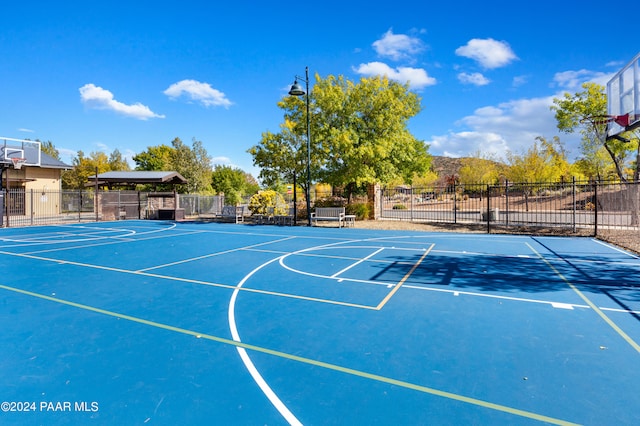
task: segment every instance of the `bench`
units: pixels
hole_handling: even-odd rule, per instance
[[[252,216],[255,224],[259,224],[260,225],[273,223],[274,207],[267,207],[266,210],[266,214],[256,213],[255,212]]]
[[[311,221],[313,226],[313,224],[317,225],[318,221],[337,221],[341,228],[345,222],[345,207],[319,207],[315,209],[315,212],[311,213]]]
[[[275,224],[283,226],[285,225],[294,226],[295,224],[295,219],[294,215],[295,209],[293,208],[289,208],[287,214],[279,215],[274,216],[274,220]]]
[[[232,220],[236,223],[244,223],[244,206],[223,206],[222,210],[218,217],[225,220]]]

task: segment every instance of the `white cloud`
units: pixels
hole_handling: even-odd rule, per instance
[[[435,155],[445,155],[453,157],[460,157],[472,155],[478,151],[494,155],[499,159],[505,160],[508,151],[518,154],[526,152],[539,136],[548,139],[558,136],[567,151],[568,159],[573,161],[580,156],[580,132],[569,134],[559,132],[554,112],[550,109],[554,98],[562,98],[565,88],[547,97],[517,99],[495,105],[489,105],[477,109],[470,115],[464,117],[455,123],[456,127],[444,135],[433,136],[429,142],[430,152]],[[584,70],[560,72],[554,76],[554,85],[566,88],[578,88],[587,80],[603,85],[614,75]]]
[[[568,90],[576,90],[580,88],[582,84],[586,81],[594,82],[602,86],[606,86],[607,82],[613,77],[614,73],[606,73],[590,71],[590,70],[581,69],[576,71],[568,71],[556,73],[553,80],[557,86]]]
[[[512,86],[515,87],[519,87],[527,83],[528,83],[529,77],[524,75],[522,76],[517,76],[513,78],[512,82]]]
[[[500,134],[488,132],[486,133],[470,131],[464,131],[466,132],[452,133],[448,135],[435,137],[429,142],[431,146],[430,151],[434,154],[434,149],[440,152],[439,155],[456,158],[468,156],[472,155],[478,151],[491,158],[504,159],[504,154],[508,149],[508,144]]]
[[[108,145],[104,143],[100,142],[95,142],[94,145],[97,146],[99,152],[110,153],[110,149]]]
[[[77,155],[77,151],[75,150],[70,149],[66,148],[57,148],[60,155],[61,160],[67,164],[71,165],[72,163],[73,157],[74,159]]]
[[[408,83],[412,89],[419,89],[436,84],[436,78],[430,77],[424,69],[405,67],[398,67],[394,69],[383,63],[379,62],[371,62],[366,64],[361,64],[353,70],[360,75],[371,76],[385,75],[391,80],[399,82],[403,84]]]
[[[140,103],[129,105],[123,103],[115,100],[113,94],[109,91],[97,86],[93,84],[86,84],[79,89],[81,100],[88,108],[110,110],[123,115],[141,120],[146,120],[150,118],[163,118],[166,116],[156,114],[150,110],[150,108]]]
[[[385,58],[389,58],[395,61],[406,59],[411,59],[413,55],[417,54],[424,50],[423,42],[420,39],[402,34],[393,34],[392,29],[389,29],[383,36],[382,38],[374,42],[372,45],[379,56]]]
[[[194,101],[196,101],[207,107],[212,106],[222,106],[227,108],[233,104],[229,99],[227,99],[224,93],[211,87],[208,83],[204,83],[193,80],[183,80],[173,84],[167,89],[163,93],[173,99],[185,96]]]
[[[473,114],[463,118],[455,124],[460,126],[463,130],[433,137],[429,142],[430,152],[435,155],[445,155],[453,157],[462,157],[472,155],[478,151],[496,156],[497,159],[505,160],[508,151],[520,154],[526,152],[532,145],[538,136],[550,139],[558,135],[568,151],[568,155],[570,160],[579,155],[579,135],[560,135],[557,129],[554,114],[549,108],[553,102],[553,96],[537,98],[513,100],[494,106],[488,106],[475,110]]]
[[[488,39],[472,39],[464,46],[459,47],[455,52],[458,56],[466,57],[475,60],[485,69],[492,69],[502,67],[507,65],[518,58],[512,50],[508,43],[503,41],[497,41],[490,38]]]
[[[230,165],[232,162],[230,158],[225,156],[219,156],[215,157],[211,157],[211,164],[215,166],[216,165]]]
[[[471,74],[462,72],[458,74],[458,80],[464,84],[470,84],[478,86],[483,86],[489,84],[490,80],[480,73],[471,73]]]
[[[17,131],[22,132],[30,133],[34,133],[35,131],[30,129],[24,128],[18,128]]]

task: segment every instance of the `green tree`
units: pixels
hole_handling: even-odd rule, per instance
[[[493,184],[497,182],[502,171],[498,161],[485,155],[478,151],[473,156],[460,159],[461,165],[458,173],[460,184],[476,184],[480,183]]]
[[[45,142],[41,142],[41,151],[55,159],[60,160],[60,154],[58,150],[51,141],[47,141]]]
[[[313,126],[317,149],[322,154],[323,166],[321,177],[328,183],[346,188],[348,197],[358,188],[367,184],[378,183],[385,184],[400,176],[406,183],[411,183],[414,176],[427,172],[430,166],[430,158],[427,145],[413,136],[407,128],[408,120],[421,111],[420,98],[408,90],[408,86],[393,82],[385,77],[362,78],[357,84],[342,77],[330,76],[324,80],[318,78],[313,90],[315,100]]]
[[[212,191],[211,184],[211,161],[201,141],[192,140],[192,146],[190,147],[183,143],[179,138],[175,138],[171,143],[174,150],[171,157],[171,164],[174,170],[181,174],[188,182],[188,183],[177,190],[183,193],[209,193]]]
[[[173,148],[164,144],[156,146],[151,146],[142,152],[133,156],[133,160],[136,164],[135,170],[144,171],[172,171],[171,159],[173,152]]]
[[[384,184],[398,178],[410,183],[414,176],[426,173],[430,165],[430,157],[425,143],[415,139],[407,129],[407,122],[420,111],[420,98],[408,90],[408,86],[399,84],[382,77],[363,78],[356,84],[341,77],[330,76],[323,80],[316,74],[316,83],[309,97],[310,109],[311,152],[307,153],[306,138],[307,127],[306,99],[287,95],[277,105],[285,111],[281,132],[276,134],[269,132],[263,133],[260,143],[249,150],[254,159],[254,164],[262,169],[260,176],[268,186],[275,186],[283,181],[292,182],[295,175],[299,184],[306,189],[306,168],[309,154],[311,180],[320,180],[345,189],[348,195],[370,183]]]
[[[607,123],[603,118],[607,113],[607,100],[604,87],[595,83],[588,82],[582,85],[583,90],[574,94],[567,93],[561,98],[554,98],[551,110],[554,111],[558,129],[567,133],[572,133],[578,130],[582,136],[581,148],[584,161],[591,164],[585,169],[598,173],[604,169],[600,164],[601,158],[599,152],[602,147],[606,150],[620,180],[626,182],[624,170],[627,157],[630,151],[638,149],[638,140],[626,143],[616,139],[607,139]],[[600,178],[602,176],[598,175],[594,177]]]
[[[62,177],[62,187],[65,189],[83,189],[88,180],[89,176],[93,176],[97,173],[103,173],[111,170],[109,164],[108,158],[106,154],[102,152],[92,152],[87,158],[83,151],[78,151],[77,156],[72,159],[72,163],[73,169],[63,172]]]
[[[126,160],[122,155],[118,149],[116,149],[110,154],[108,162],[111,171],[127,171],[131,170],[131,168]]]
[[[297,184],[303,188],[303,192],[306,193],[306,170],[307,160],[306,137],[300,133],[306,133],[306,129],[300,130],[298,124],[285,116],[285,121],[280,125],[281,133],[264,132],[258,145],[251,147],[248,151],[253,157],[253,165],[260,167],[259,177],[266,187],[276,189],[287,183],[297,180]],[[283,109],[292,108],[296,100],[293,96],[285,99],[278,104]],[[312,176],[317,176],[319,167],[318,157],[314,154],[312,158]]]
[[[553,141],[549,141],[542,137],[537,137],[532,147],[523,155],[516,155],[512,153],[507,153],[507,158],[510,166],[506,172],[508,178],[513,182],[531,183],[534,182],[554,182],[571,177],[569,164],[566,159],[566,153],[558,137],[554,137]]]
[[[191,147],[183,143],[180,138],[176,138],[171,142],[171,146],[166,145],[150,146],[145,151],[133,156],[133,159],[136,164],[135,170],[152,171],[175,171],[181,174],[188,182],[187,184],[178,186],[176,190],[181,193],[200,193],[204,194],[212,192],[211,183],[211,161],[205,148],[202,142],[193,139]]]
[[[251,175],[246,173],[240,169],[222,165],[216,165],[212,173],[212,189],[218,194],[223,193],[225,196],[225,203],[229,205],[234,205],[240,203],[243,197],[249,194],[258,193],[259,187]]]
[[[264,190],[252,195],[248,207],[253,215],[266,215],[270,214],[275,215],[283,215],[287,214],[287,205],[281,194],[273,190]]]

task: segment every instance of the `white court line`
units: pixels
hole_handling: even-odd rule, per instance
[[[348,256],[326,255],[320,254],[300,253],[296,253],[295,256],[317,258],[322,259],[326,259],[349,260],[356,261],[360,259],[360,258]],[[378,263],[383,263],[403,265],[413,265],[414,263],[407,261],[374,260],[365,260],[368,261]],[[289,254],[291,253],[280,250],[249,249],[246,251],[253,251],[261,253],[284,254]],[[354,246],[348,248],[365,248],[370,249],[379,247],[373,246],[366,246],[358,247]],[[423,249],[419,249],[411,249],[411,251],[418,251],[422,253]]]
[[[2,238],[0,241],[18,243],[10,247],[18,247],[23,246],[30,247],[35,245],[52,244],[61,244],[79,242],[102,240],[106,239],[123,238],[129,237],[135,234],[135,231],[128,230],[130,231],[126,234],[120,233],[119,235],[99,235],[95,232],[91,233],[74,233],[64,232],[50,233],[42,235],[34,235],[29,238]],[[110,230],[106,230],[101,233],[113,232],[115,234],[115,231]]]
[[[187,232],[176,234],[152,236],[132,239],[133,238],[120,239],[110,238],[109,241],[99,240],[95,243],[78,245],[69,247],[59,247],[48,249],[31,251],[25,253],[27,254],[38,254],[52,252],[59,252],[73,250],[84,249],[92,247],[96,247],[119,244],[126,243],[133,243],[141,241],[147,241],[157,239],[175,238],[187,235],[191,235],[201,233],[197,231],[190,232]]]
[[[320,274],[308,272],[303,270],[293,268],[285,263],[284,262],[284,258],[297,254],[293,253],[290,253],[280,257],[280,262],[279,262],[282,267],[287,270],[294,273],[311,277],[323,279],[331,279],[336,280],[340,282],[348,282],[365,284],[382,285],[386,286],[389,285],[389,282],[385,282],[368,280],[351,278],[342,278],[334,277],[327,275]]]
[[[640,259],[640,257],[634,254],[621,249],[605,242],[596,239],[592,239],[592,241],[619,252],[627,255],[631,257],[636,259]]]
[[[185,259],[178,261],[137,270],[137,272],[143,272],[177,265],[200,260],[217,256],[245,250],[260,246],[286,241],[297,237],[290,236],[276,240],[273,240],[242,247],[231,249],[226,250],[219,252],[212,253],[205,255]]]
[[[574,309],[572,304],[553,302],[551,303],[552,307],[559,309],[565,309],[570,310]]]
[[[384,250],[384,248],[381,248],[367,256],[348,266],[340,271],[337,272],[330,277],[331,278],[335,278],[350,269],[356,266],[361,263],[366,261],[377,254]]]
[[[565,282],[567,286],[573,290],[583,301],[587,303],[599,317],[613,329],[616,333],[639,353],[640,353],[640,345],[619,326],[612,320],[598,307],[575,285],[569,280],[557,269],[540,253],[532,246],[530,244],[526,243],[532,251],[539,257],[542,262],[546,263],[553,272]],[[570,262],[566,260],[566,263],[572,266]]]
[[[560,302],[555,302],[550,300],[534,299],[522,298],[510,296],[505,296],[480,293],[438,288],[412,285],[405,285],[404,288],[406,288],[423,291],[428,291],[444,293],[449,293],[455,296],[463,295],[477,297],[523,302],[550,305],[554,307],[560,307],[552,305],[562,305],[566,310],[568,306],[575,308],[590,308],[586,305],[574,304],[568,304]]]
[[[264,394],[290,425],[303,425],[286,406],[271,388],[257,369],[244,348],[237,346],[236,349],[239,354],[241,359],[248,371]],[[249,278],[261,269],[281,258],[275,258],[257,267],[248,274],[239,282],[230,299],[228,311],[228,318],[231,335],[233,340],[237,342],[241,342],[235,319],[235,307],[238,294],[240,289]]]
[[[255,366],[244,348],[236,347],[238,352],[247,369],[265,395],[287,422],[291,425],[303,425],[280,399],[266,382]],[[277,257],[257,267],[244,277],[239,283],[233,293],[229,304],[228,317],[230,330],[233,340],[237,342],[241,342],[235,319],[235,306],[238,294],[242,287],[250,277],[266,266],[276,261],[287,268],[283,263],[283,259],[288,256],[321,249],[327,249],[337,245],[357,242],[354,240],[332,243],[315,247],[311,247]]]
[[[52,229],[60,228],[67,229],[71,229],[90,230],[90,232],[80,233],[75,233],[67,231],[50,232],[42,234],[25,234],[14,236],[11,238],[0,238],[0,241],[19,243],[6,248],[21,247],[32,247],[36,245],[46,245],[93,241],[114,240],[124,240],[134,235],[146,235],[154,233],[170,231],[175,228],[177,224],[173,224],[164,228],[139,232],[133,229],[113,227],[103,227],[80,225],[59,225],[51,226]],[[118,235],[99,236],[98,234],[112,233],[111,232]],[[65,236],[71,236],[76,237],[73,239],[65,239]]]

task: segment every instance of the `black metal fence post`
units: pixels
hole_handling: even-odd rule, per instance
[[[505,200],[506,206],[505,204],[506,216],[506,225],[508,228],[509,224],[509,184],[508,186],[509,181],[505,179]]]
[[[490,210],[491,202],[490,204],[491,192],[491,187],[488,183],[487,186],[487,210],[486,214],[487,226],[487,232],[489,235],[491,231],[490,228]]]
[[[457,204],[458,206],[457,189],[456,182],[454,179],[453,184],[453,191],[454,211],[454,218],[453,220],[454,224],[457,224]]]
[[[572,232],[576,233],[576,216],[577,212],[576,205],[576,180],[574,175],[572,178]]]
[[[598,183],[596,180],[594,187],[594,236],[598,236]]]

